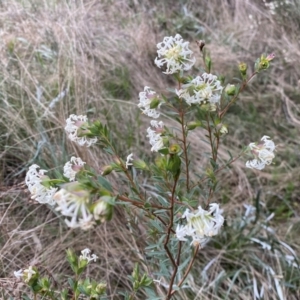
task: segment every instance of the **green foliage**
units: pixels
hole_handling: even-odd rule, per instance
[[[41,296],[44,300],[52,300],[59,299],[66,300],[71,298],[75,300],[79,299],[80,295],[88,296],[90,300],[96,300],[105,299],[106,291],[106,284],[102,282],[98,282],[89,278],[81,279],[81,278],[86,270],[90,260],[96,260],[92,257],[89,257],[89,251],[86,256],[85,251],[89,249],[82,250],[82,256],[77,256],[71,248],[66,251],[66,258],[70,266],[74,273],[74,277],[68,277],[67,280],[69,286],[68,290],[63,288],[64,284],[56,282],[55,283],[46,277],[42,277],[37,271],[37,267],[28,267],[33,269],[35,273],[32,276],[28,282],[27,278],[28,276],[25,269],[23,273],[23,280],[31,289],[34,295],[34,299],[37,299],[37,296]],[[21,296],[25,299],[30,299],[28,295],[24,294]],[[61,298],[57,298],[59,294]]]

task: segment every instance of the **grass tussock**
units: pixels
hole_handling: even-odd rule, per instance
[[[237,64],[242,61],[248,63],[250,71],[256,58],[262,54],[274,52],[277,56],[271,68],[254,79],[227,116],[229,131],[220,152],[220,159],[228,160],[228,149],[234,156],[244,146],[266,134],[273,138],[277,146],[275,165],[262,172],[246,171],[242,159],[219,175],[221,189],[216,195],[216,200],[223,203],[226,217],[223,233],[202,250],[183,290],[178,295],[176,299],[258,299],[263,288],[261,299],[299,299],[299,269],[297,254],[300,246],[298,237],[300,188],[299,143],[300,114],[299,109],[300,48],[299,33],[300,8],[298,1],[271,1],[275,6],[274,10],[263,1],[201,1],[176,1],[170,0],[155,4],[150,1],[12,1],[0,2],[1,41],[0,46],[0,178],[0,221],[2,234],[0,240],[0,296],[14,295],[17,300],[24,287],[16,285],[12,272],[30,264],[48,266],[44,271],[59,281],[69,271],[64,258],[66,249],[70,247],[78,251],[89,246],[101,258],[99,264],[90,266],[89,272],[108,282],[109,299],[117,299],[116,292],[129,286],[128,276],[132,271],[134,263],[144,261],[148,233],[139,223],[129,223],[127,210],[118,211],[112,221],[88,233],[67,230],[62,219],[45,207],[31,203],[22,183],[28,166],[35,163],[54,172],[59,171],[72,154],[79,155],[88,163],[99,169],[108,162],[108,157],[101,152],[77,147],[66,140],[63,128],[69,113],[86,114],[92,119],[99,118],[110,126],[119,142],[119,149],[125,156],[132,151],[141,156],[146,155],[145,127],[149,126],[136,107],[139,92],[147,85],[162,92],[173,83],[154,66],[156,44],[165,36],[179,33],[191,42],[191,48],[198,54],[196,40],[205,40],[213,61],[213,72],[227,77],[228,82],[237,84],[238,71]],[[195,174],[199,171],[207,160],[205,153],[208,149],[200,132],[194,132],[191,147],[195,154]],[[244,204],[253,204],[257,211],[246,217]],[[156,290],[162,297],[165,292],[162,279]],[[196,68],[202,68],[199,54]]]

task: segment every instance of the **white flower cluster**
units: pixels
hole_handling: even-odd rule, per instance
[[[177,73],[178,72],[191,69],[195,62],[195,57],[191,58],[193,53],[189,48],[189,43],[184,41],[178,33],[175,37],[165,37],[163,42],[157,44],[157,49],[158,56],[155,60],[155,64],[160,68],[166,64],[166,69],[164,73],[169,74]],[[160,107],[159,100],[157,94],[148,87],[144,87],[144,91],[139,93],[139,102],[138,106],[144,114],[152,118],[156,119],[161,115],[156,109],[150,107]],[[150,122],[151,126],[147,130],[147,137],[149,137],[151,146],[152,146],[151,151],[157,152],[164,147],[162,135],[164,125],[162,121],[157,121],[153,120]]]
[[[161,135],[164,129],[164,123],[161,121],[159,121],[151,120],[150,125],[151,123],[151,128],[150,126],[147,130],[148,135],[146,136],[150,138],[150,143],[152,146],[151,151],[155,151],[156,152],[160,150],[160,149],[164,147],[163,140],[162,136]]]
[[[81,146],[87,145],[87,147],[88,147],[97,142],[97,138],[88,138],[84,136],[81,137],[77,135],[81,133],[81,134],[86,133],[84,132],[86,131],[81,128],[83,125],[88,125],[88,120],[86,116],[73,114],[69,116],[69,117],[66,121],[65,131],[68,133],[68,137],[69,137],[71,141],[73,141],[77,143]]]
[[[31,199],[33,199],[39,202],[40,203],[46,203],[50,205],[54,205],[55,203],[56,202],[53,200],[53,196],[57,190],[57,188],[50,187],[52,188],[47,188],[43,185],[42,184],[42,180],[49,178],[43,174],[47,172],[48,171],[40,169],[38,172],[39,166],[35,164],[29,168],[29,169],[26,175],[25,182],[31,194]]]
[[[152,101],[155,101],[155,97],[157,99],[156,93],[148,88],[150,87],[145,87],[143,92],[139,93],[140,102],[137,106],[142,109],[143,113],[148,116],[153,118],[157,118],[161,115],[160,114],[156,109],[151,109],[150,106]],[[161,136],[162,130],[163,132],[163,127],[164,125],[162,121],[151,120],[150,124],[152,125],[147,130],[148,135],[146,136],[150,138],[150,143],[152,146],[151,151],[155,151],[156,152],[162,148],[163,148],[163,140]],[[156,129],[152,129],[153,126]],[[127,162],[126,164],[126,169],[127,167]],[[128,162],[128,157],[127,160]]]
[[[274,142],[272,140],[271,141],[269,136],[263,136],[260,143],[250,143],[249,146],[250,150],[254,157],[254,159],[246,162],[246,167],[261,170],[266,166],[264,165],[270,165],[275,156],[274,154],[275,146]]]
[[[202,248],[209,238],[213,236],[218,234],[219,230],[224,223],[224,219],[222,215],[222,211],[219,209],[219,205],[215,203],[210,204],[210,209],[207,211],[203,209],[199,206],[197,211],[191,212],[188,208],[181,218],[185,218],[187,222],[186,225],[178,225],[176,229],[176,235],[179,241],[187,241],[186,235],[192,237],[192,244],[199,244]]]
[[[194,104],[208,103],[213,104],[219,104],[223,87],[220,82],[215,75],[205,73],[193,79],[190,83],[183,85],[183,88],[177,91],[176,92],[179,97],[184,99],[189,105]]]
[[[166,69],[165,74],[172,74],[181,71],[186,70],[184,71],[190,70],[195,63],[195,58],[191,58],[193,53],[189,48],[189,42],[185,42],[179,34],[176,34],[175,37],[165,37],[163,42],[157,44],[158,51],[157,49],[158,56],[155,60],[155,64],[160,68],[166,64]]]
[[[53,188],[48,189],[40,183],[49,177],[43,175],[47,170],[36,170],[40,167],[37,165],[32,165],[26,175],[26,179],[25,180],[33,199],[41,203],[47,203],[51,205],[57,205],[56,210],[61,212],[62,215],[66,217],[65,221],[68,227],[73,228],[80,228],[84,230],[89,229],[95,225],[97,221],[105,222],[112,213],[112,209],[109,204],[104,201],[97,201],[94,205],[90,204],[90,197],[89,192],[85,190],[78,181],[73,181],[77,172],[86,164],[80,158],[72,157],[70,162],[65,165],[64,172],[64,176],[68,177],[73,182],[63,185],[61,189]],[[131,163],[133,154],[130,154],[127,159],[126,166],[128,167],[133,164]]]
[[[70,180],[70,181],[74,181],[75,179],[76,174],[80,171],[80,169],[84,166],[85,162],[83,162],[81,158],[77,157],[71,157],[70,161],[65,164],[64,167],[64,174],[62,174]]]
[[[88,248],[87,248],[81,251],[82,256],[81,254],[79,258],[81,260],[87,260],[89,264],[90,260],[91,261],[97,262],[96,261],[98,258],[99,257],[94,254],[90,255],[91,250]]]
[[[56,210],[61,212],[61,214],[72,219],[64,219],[67,226],[71,228],[81,228],[85,230],[89,229],[94,226],[95,222],[92,214],[91,214],[88,206],[89,202],[89,193],[81,188],[77,181],[67,185],[66,188],[67,189],[63,188],[57,192],[54,196],[57,206]]]
[[[34,274],[36,274],[36,271],[32,269],[34,268],[31,266],[29,266],[29,268],[24,270],[24,272],[21,268],[19,271],[14,271],[14,276],[17,278],[23,278],[26,283],[28,283]]]
[[[155,109],[151,109],[150,106],[153,100],[157,99],[158,96],[157,96],[156,92],[152,91],[148,86],[144,87],[144,91],[139,93],[139,98],[140,104],[139,102],[138,106],[142,111],[143,113],[149,117],[155,118],[155,119],[159,117],[160,115],[160,113]]]

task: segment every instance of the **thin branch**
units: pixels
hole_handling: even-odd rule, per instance
[[[131,203],[131,204],[141,208],[144,207],[144,203],[130,199],[128,197],[121,195],[117,195],[118,199],[122,201]],[[153,204],[149,204],[151,205],[151,208],[161,209],[165,209],[167,210],[170,208],[166,207]]]
[[[207,116],[207,127],[209,138],[211,148],[212,154],[212,158],[215,162],[215,154],[214,145],[212,137],[212,134],[210,126],[209,116]]]
[[[258,73],[256,70],[247,80],[244,80],[242,85],[237,95],[236,94],[233,98],[219,114],[220,119],[224,118],[223,117],[231,106],[235,103],[240,93],[245,89],[247,85]]]
[[[199,249],[199,244],[198,244],[195,249],[194,254],[191,261],[190,262],[183,277],[179,282],[177,285],[179,287],[181,286],[191,270],[192,267],[194,262]],[[170,296],[171,296],[177,291],[175,290],[172,291]],[[171,299],[169,298],[171,297],[167,298],[167,299]]]
[[[242,153],[237,156],[237,157],[233,159],[229,162],[218,169],[213,173],[216,174],[223,170],[223,169],[227,167],[238,159],[243,155],[243,151]],[[201,183],[202,183],[209,179],[209,177],[206,177],[200,180],[191,187],[191,189],[192,189]]]
[[[168,256],[172,263],[174,268],[173,272],[169,285],[169,289],[166,300],[167,299],[170,299],[172,290],[172,287],[178,270],[178,266],[173,257],[168,247],[168,245],[170,238],[171,231],[173,226],[174,216],[174,212],[175,194],[178,178],[177,176],[176,179],[175,179],[172,192],[170,210],[170,222],[167,230],[167,234],[166,239],[164,243],[164,247],[168,255]]]
[[[183,141],[183,146],[186,169],[186,187],[188,193],[189,191],[189,180],[190,182],[189,175],[189,162],[188,158],[187,143],[185,130],[184,121],[184,112],[182,111],[180,112],[181,118],[181,125],[183,138],[182,143]]]

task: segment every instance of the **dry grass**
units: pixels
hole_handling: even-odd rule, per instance
[[[0,50],[0,164],[1,194],[0,211],[1,237],[0,241],[1,281],[4,293],[15,287],[12,272],[29,264],[47,265],[47,271],[59,280],[69,271],[64,259],[66,248],[71,247],[77,251],[89,246],[101,258],[99,264],[90,266],[89,272],[107,281],[109,298],[117,299],[116,291],[129,286],[128,276],[131,272],[134,262],[143,260],[147,234],[138,224],[130,224],[126,211],[119,211],[112,221],[88,233],[67,230],[62,221],[45,207],[30,203],[28,193],[24,192],[24,187],[12,186],[23,181],[27,166],[35,162],[55,173],[72,154],[77,154],[97,169],[107,163],[108,157],[99,151],[77,148],[66,140],[62,130],[66,118],[70,113],[87,114],[92,119],[100,118],[116,131],[115,136],[120,141],[119,149],[125,156],[132,150],[144,156],[144,130],[147,124],[136,109],[137,95],[146,85],[163,92],[172,82],[154,66],[155,46],[164,36],[179,33],[191,41],[205,39],[213,60],[213,72],[229,76],[227,81],[236,82],[238,61],[246,61],[252,70],[253,60],[263,53],[275,52],[277,57],[271,69],[256,78],[228,115],[229,135],[225,139],[219,156],[224,160],[228,158],[227,149],[236,155],[242,147],[266,134],[272,137],[278,146],[275,164],[263,172],[246,171],[242,160],[220,174],[221,188],[215,198],[224,204],[228,222],[217,242],[205,247],[188,282],[190,288],[179,293],[178,299],[253,299],[253,277],[257,280],[259,286],[265,286],[264,299],[275,299],[277,292],[273,281],[271,289],[264,264],[268,263],[277,275],[283,275],[282,283],[285,299],[297,299],[299,293],[295,287],[299,282],[299,271],[277,257],[274,251],[283,251],[278,241],[284,241],[298,251],[299,205],[300,194],[299,141],[300,116],[299,112],[300,44],[299,4],[296,0],[285,7],[279,7],[276,14],[272,14],[262,1],[201,1],[190,1],[186,4],[170,0],[155,5],[150,1],[20,1],[1,1],[0,8],[1,39]],[[239,227],[243,213],[242,203],[251,203],[260,192],[259,200],[266,205],[260,219],[261,224],[272,211],[276,214],[270,224],[277,232],[269,236],[258,222],[249,226],[253,229]],[[195,152],[195,170],[199,172],[206,160],[207,145],[202,142],[204,135],[198,132],[192,136],[192,148]],[[248,238],[251,237],[264,237],[274,248],[267,252]],[[211,259],[216,259],[205,278],[200,278],[201,271]],[[67,94],[55,103],[54,99],[64,90]],[[164,294],[164,287],[157,287],[160,295]],[[192,42],[191,46],[197,54],[197,44]],[[18,294],[24,287],[19,287],[13,291]],[[201,67],[200,54],[197,67]]]

